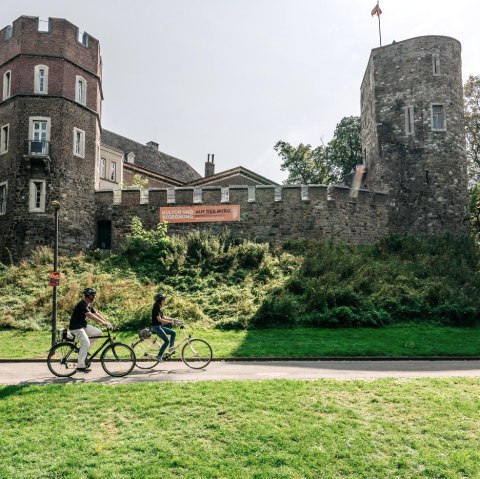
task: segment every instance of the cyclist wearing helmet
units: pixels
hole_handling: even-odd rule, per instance
[[[164,342],[160,349],[156,358],[159,362],[163,362],[162,356],[169,344],[169,352],[173,351],[174,344],[176,335],[175,331],[165,326],[166,325],[174,325],[176,321],[174,318],[165,317],[161,308],[162,308],[166,300],[166,296],[162,294],[157,294],[154,298],[154,304],[152,310],[152,322],[151,331],[158,335]],[[170,339],[167,337],[170,336]]]
[[[90,347],[98,338],[91,336],[101,336],[102,331],[94,326],[87,324],[87,318],[95,321],[106,326],[109,330],[113,326],[98,312],[94,310],[93,303],[97,293],[94,288],[87,288],[83,291],[84,297],[76,306],[72,314],[69,325],[70,330],[80,342],[81,346],[79,351],[77,371],[85,372],[89,372],[91,369],[86,367],[85,360]]]

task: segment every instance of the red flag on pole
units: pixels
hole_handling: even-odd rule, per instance
[[[373,16],[378,15],[376,16],[380,16],[381,13],[382,15],[382,10],[380,8],[378,2],[377,5],[372,9],[371,14]]]

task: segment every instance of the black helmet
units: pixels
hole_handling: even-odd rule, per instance
[[[95,296],[97,293],[96,289],[94,288],[85,288],[83,292],[84,296],[91,296],[91,295]]]
[[[167,298],[166,297],[164,294],[160,293],[159,293],[154,296],[155,303],[156,302],[158,302],[163,300]]]

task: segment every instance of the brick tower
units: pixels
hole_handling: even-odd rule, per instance
[[[450,234],[456,236],[466,234],[468,229],[466,220],[467,198],[467,179],[463,107],[463,89],[461,71],[461,45],[456,39],[442,36],[425,36],[407,40],[372,50],[361,88],[362,139],[364,159],[367,169],[366,186],[374,190],[385,190],[389,192],[390,206],[389,228],[392,233],[430,235]]]
[[[92,245],[94,236],[94,201],[96,157],[99,153],[102,88],[101,58],[98,41],[64,19],[49,18],[48,28],[39,29],[39,18],[22,16],[0,31],[0,79],[2,83],[0,103],[0,258],[11,256],[15,259],[26,255],[38,245],[52,245],[54,233],[54,213],[50,203],[54,200],[59,201],[60,251],[80,251]]]

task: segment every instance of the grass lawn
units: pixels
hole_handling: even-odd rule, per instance
[[[366,328],[332,329],[272,329],[243,331],[195,330],[194,336],[205,339],[211,343],[216,358],[239,357],[301,357],[348,356],[358,357],[367,356],[397,356],[401,357],[416,356],[480,356],[479,328],[461,328],[411,324],[409,325],[394,325],[376,329]],[[52,336],[47,332],[0,331],[0,359],[46,358]],[[116,332],[116,337],[129,344],[137,338],[135,332]]]
[[[477,379],[439,379],[399,380],[390,379],[370,381],[283,381],[159,383],[108,386],[99,384],[0,387],[0,477],[7,479],[156,479],[160,478],[205,479],[211,478],[304,479],[473,478],[480,478],[480,441],[478,435],[480,411],[480,385]]]

